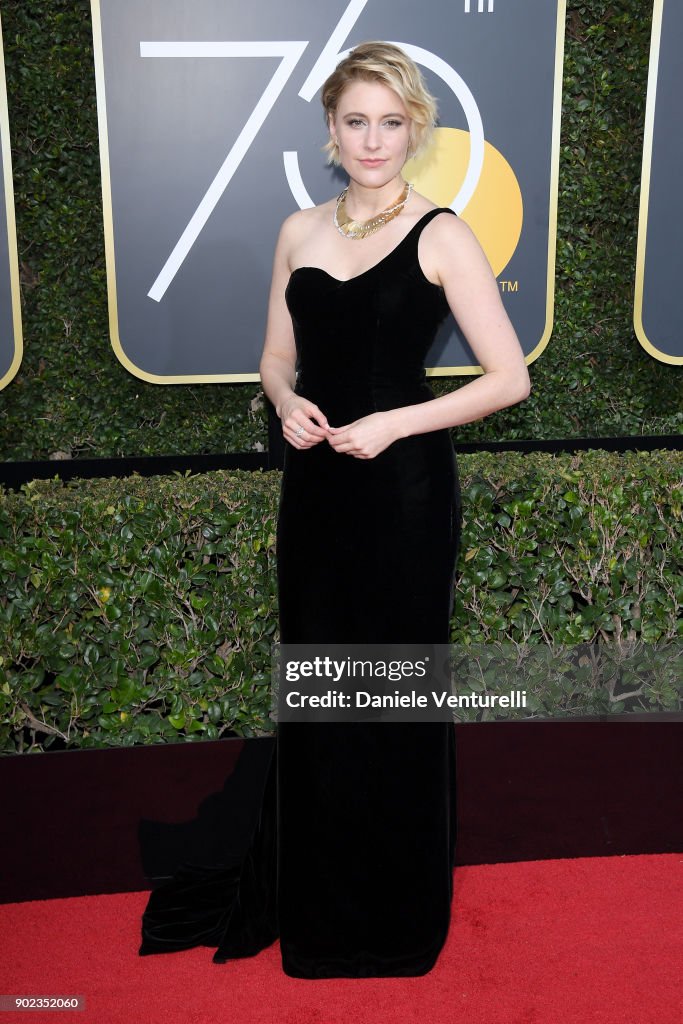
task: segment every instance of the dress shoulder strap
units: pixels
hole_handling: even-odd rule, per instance
[[[446,212],[458,216],[450,207],[438,207],[429,211],[428,211],[418,223],[425,225],[428,223],[439,213]]]
[[[416,242],[425,226],[440,213],[447,212],[457,216],[453,210],[448,207],[438,207],[428,211],[419,218],[409,233],[409,235],[413,235]]]
[[[447,207],[438,207],[428,211],[419,218],[405,237],[404,243],[408,243],[405,247],[406,251],[411,253],[412,257],[416,258],[419,238],[424,228],[435,217],[440,213],[447,212],[457,216],[454,211]]]

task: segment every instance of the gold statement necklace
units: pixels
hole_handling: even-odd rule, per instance
[[[413,189],[413,184],[408,181],[396,202],[386,209],[367,221],[358,221],[349,217],[346,211],[345,202],[349,186],[344,189],[338,197],[334,215],[334,223],[339,233],[346,237],[354,239],[362,239],[374,233],[399,214],[408,200]]]

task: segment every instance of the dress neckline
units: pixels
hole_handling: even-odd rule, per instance
[[[301,266],[294,269],[290,274],[289,280],[297,273],[304,270],[314,271],[323,274],[339,285],[358,280],[375,270],[396,254],[417,228],[421,225],[425,218],[438,212],[444,212],[451,208],[437,207],[427,211],[419,218],[402,239],[398,242],[396,246],[377,262],[362,272],[347,279],[339,279],[322,268],[313,266]]]

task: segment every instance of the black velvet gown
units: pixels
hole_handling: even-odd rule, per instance
[[[444,944],[449,926],[455,841],[455,755],[453,726],[444,722],[379,723],[281,722],[278,730],[257,827],[245,860],[219,869],[183,864],[173,878],[151,894],[143,919],[141,955],[202,945],[217,946],[214,962],[253,955],[280,937],[283,969],[288,976],[303,978],[412,976],[429,972]],[[280,640],[287,643],[447,643],[460,530],[460,497],[456,461],[447,429],[399,439],[372,460],[336,453],[326,441],[302,451],[286,445],[277,535]],[[448,308],[443,290],[426,280],[417,257],[420,232],[442,208],[424,214],[390,253],[366,272],[342,283],[319,268],[300,267],[291,274],[286,293],[298,350],[297,392],[313,400],[336,427],[373,412],[429,401],[433,396],[424,372],[425,358]]]

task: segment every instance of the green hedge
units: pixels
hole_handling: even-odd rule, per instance
[[[3,753],[217,738],[232,733],[247,736],[269,732],[271,644],[278,639],[275,575],[275,529],[280,473],[217,472],[194,476],[34,482],[0,496],[0,746]],[[474,454],[460,457],[464,520],[450,641],[458,645],[509,643],[567,649],[586,643],[612,647],[625,641],[651,645],[682,640],[683,548],[680,525],[683,502],[683,454],[664,451],[621,455],[592,451],[579,455]],[[669,681],[616,695],[607,687],[582,679],[569,688],[540,679],[529,709],[537,716],[680,709],[681,695]]]
[[[88,0],[2,0],[2,14],[9,95],[26,354],[19,374],[3,393],[4,418],[0,430],[0,456],[6,460],[44,459],[59,453],[73,458],[243,451],[267,444],[265,416],[257,384],[159,386],[135,378],[122,367],[109,346],[90,12]],[[640,168],[652,5],[638,0],[568,0],[559,196],[557,282],[554,336],[531,370],[533,392],[526,402],[456,430],[458,439],[473,440],[680,433],[683,420],[682,369],[653,360],[638,343],[631,327]],[[464,384],[469,378],[435,379],[436,394]]]

